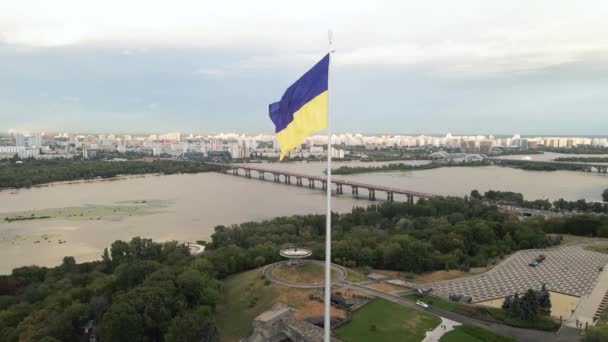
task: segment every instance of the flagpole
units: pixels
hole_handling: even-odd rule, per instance
[[[331,85],[330,81],[331,69],[333,34],[330,29],[328,33],[329,45],[328,81],[327,119],[327,176],[326,180],[327,200],[326,227],[325,268],[324,310],[324,342],[330,342],[331,330],[331,244],[331,192],[332,188],[331,177],[331,163],[332,155],[331,128],[330,109]]]

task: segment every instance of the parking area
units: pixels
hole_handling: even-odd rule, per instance
[[[480,275],[426,284],[422,287],[432,288],[434,294],[446,297],[451,293],[471,296],[473,303],[495,299],[516,293],[521,293],[530,288],[539,289],[544,282],[549,290],[579,297],[587,295],[593,290],[601,270],[608,262],[608,254],[589,251],[583,248],[593,242],[584,242],[551,249],[519,251],[488,272]],[[547,257],[535,267],[527,265],[530,260],[539,256],[541,253]],[[604,240],[603,244],[608,244]]]

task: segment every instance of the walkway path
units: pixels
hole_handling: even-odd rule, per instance
[[[450,331],[454,330],[455,327],[463,324],[441,317],[441,321],[440,325],[433,330],[429,332],[427,332],[425,337],[421,342],[439,342],[440,338],[445,334]]]
[[[581,323],[580,327],[584,328],[586,323],[590,326],[594,325],[594,322],[593,318],[597,311],[608,290],[608,265],[605,265],[597,280],[596,285],[590,293],[582,298],[571,317],[566,323],[567,326],[576,327],[576,323],[577,321]]]

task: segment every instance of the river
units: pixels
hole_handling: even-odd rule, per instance
[[[14,267],[33,264],[51,266],[59,264],[63,256],[70,255],[81,261],[97,259],[104,248],[117,239],[127,240],[134,236],[149,237],[158,240],[196,241],[209,239],[215,225],[227,225],[252,220],[261,220],[277,216],[312,213],[323,213],[325,209],[321,189],[314,190],[215,173],[182,175],[129,177],[115,181],[80,182],[68,184],[59,183],[28,189],[0,191],[0,217],[31,216],[51,216],[51,219],[26,220],[0,223],[0,274],[7,273]],[[570,200],[582,198],[593,201],[600,200],[601,191],[608,187],[608,176],[603,174],[566,171],[546,172],[534,172],[494,166],[481,167],[453,167],[411,172],[389,172],[335,177],[432,193],[463,196],[475,188],[481,191],[492,189],[522,192],[527,199],[542,198],[556,199],[560,197]],[[271,163],[263,167],[309,174],[322,174],[326,165],[321,162]],[[333,200],[333,211],[345,212],[357,205],[363,206],[369,203],[365,199],[353,199],[345,187],[343,195]],[[334,167],[345,165],[381,165],[386,163],[345,163],[335,162]],[[360,189],[360,198],[365,198],[367,194]],[[412,161],[407,163],[417,164],[425,161]]]

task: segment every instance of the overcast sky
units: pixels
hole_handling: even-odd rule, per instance
[[[82,131],[219,131],[274,132],[267,114],[267,104],[279,99],[285,89],[327,52],[327,28],[334,30],[336,52],[332,67],[331,104],[333,125],[336,130],[369,133],[456,133],[587,134],[608,135],[608,2],[603,0],[578,2],[569,0],[453,1],[250,1],[52,0],[1,0],[0,5],[0,129]]]

